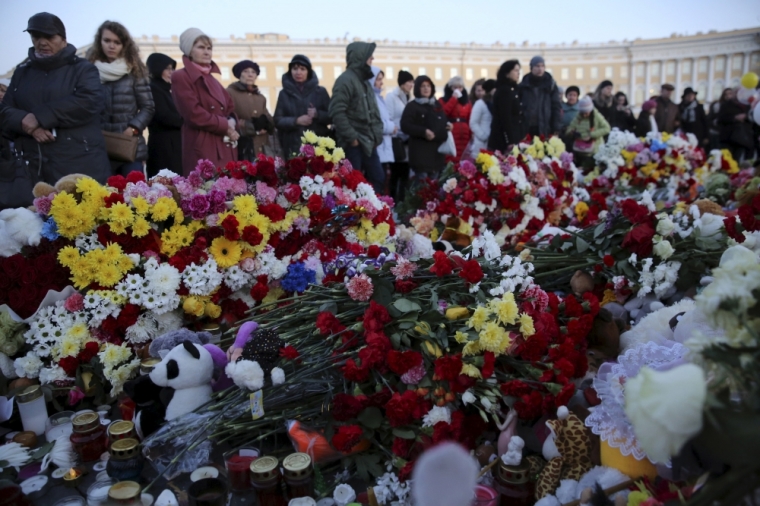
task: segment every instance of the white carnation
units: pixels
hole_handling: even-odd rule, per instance
[[[57,381],[63,381],[72,379],[66,373],[60,366],[54,366],[50,368],[41,368],[39,375],[40,383],[44,385],[44,384],[48,384],[53,383]]]
[[[38,378],[40,370],[44,365],[37,355],[32,352],[28,352],[26,356],[18,358],[14,361],[15,372],[18,377],[33,378]]]
[[[271,377],[273,385],[279,385],[285,383],[285,375],[284,370],[278,367],[274,367],[271,372]]]
[[[423,427],[433,427],[439,422],[443,421],[447,423],[451,423],[451,413],[449,409],[445,407],[434,406],[428,413],[424,415],[423,420]]]

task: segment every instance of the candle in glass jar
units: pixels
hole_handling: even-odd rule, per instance
[[[241,491],[250,490],[252,486],[250,480],[251,476],[250,471],[250,465],[258,456],[258,450],[251,448],[242,448],[233,451],[225,455],[225,464],[228,474],[230,486],[233,491]]]
[[[208,478],[217,478],[219,474],[219,470],[212,466],[206,466],[197,469],[191,473],[190,479],[193,482]]]

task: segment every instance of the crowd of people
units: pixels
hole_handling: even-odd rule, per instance
[[[232,160],[252,160],[261,154],[290,157],[297,153],[305,130],[333,138],[356,169],[361,170],[377,192],[402,200],[414,178],[435,177],[448,162],[475,155],[482,149],[505,151],[528,135],[560,135],[580,165],[589,161],[612,129],[629,130],[642,137],[651,132],[685,132],[694,134],[703,148],[729,148],[736,159],[751,158],[756,151],[747,106],[738,101],[729,88],[705,111],[693,88],[686,88],[678,105],[673,100],[674,86],[664,83],[658,95],[644,102],[637,119],[624,92],[614,93],[614,83],[605,79],[594,92],[584,96],[576,85],[562,90],[548,71],[543,56],[532,57],[528,71],[521,79],[521,62],[511,59],[500,66],[495,79],[478,79],[468,92],[461,76],[450,78],[438,99],[434,81],[424,74],[416,77],[404,69],[396,75],[397,86],[383,96],[386,79],[383,70],[373,64],[375,43],[353,42],[346,47],[347,70],[336,80],[331,95],[321,86],[308,56],[297,54],[290,60],[273,115],[268,109],[266,98],[255,85],[261,69],[255,61],[241,60],[232,69],[237,81],[225,89],[213,75],[221,72],[213,60],[213,40],[198,28],[188,28],[179,37],[183,68],[167,55],[153,52],[144,64],[128,29],[118,22],[106,21],[99,27],[84,59],[67,40],[65,26],[57,16],[43,12],[30,17],[27,28],[33,42],[26,61],[17,67],[10,81],[0,81],[0,153],[5,161],[18,155],[38,171],[38,179],[53,183],[70,172],[83,173],[103,182],[111,175],[145,170],[150,177],[164,169],[187,175],[201,158],[220,166]]]

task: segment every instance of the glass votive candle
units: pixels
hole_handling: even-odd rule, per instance
[[[259,449],[245,447],[237,449],[229,452],[224,455],[225,466],[227,470],[231,491],[246,491],[252,489],[250,467],[251,462],[257,459],[259,455]]]
[[[493,488],[483,485],[476,485],[475,492],[475,497],[472,504],[474,506],[498,506],[499,502],[499,493]]]
[[[63,477],[64,483],[67,487],[76,488],[80,484],[82,480],[83,472],[76,468],[71,468]]]
[[[63,498],[57,501],[53,506],[86,506],[85,498],[78,496],[71,496]]]
[[[109,501],[108,495],[109,489],[117,482],[111,478],[106,480],[98,480],[89,487],[87,491],[87,506],[106,506]]]
[[[62,411],[50,416],[47,420],[45,434],[47,441],[50,442],[57,440],[61,436],[69,437],[73,431],[72,420],[75,414],[73,411]]]
[[[226,485],[223,481],[217,478],[204,478],[191,484],[188,490],[188,497],[190,506],[226,506],[228,499],[228,493]]]

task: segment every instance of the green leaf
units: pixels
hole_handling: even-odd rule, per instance
[[[52,441],[44,444],[35,451],[30,455],[32,460],[34,461],[42,459],[53,447],[56,442]]]
[[[382,423],[383,419],[382,413],[379,408],[375,407],[368,407],[359,414],[358,419],[363,425],[372,429],[376,429],[380,427]]]
[[[403,439],[415,439],[416,436],[413,430],[409,429],[402,429],[396,428],[392,431],[395,436],[400,438]]]
[[[580,237],[576,237],[576,247],[578,251],[578,253],[583,253],[588,250],[590,246],[588,242]]]
[[[405,321],[399,323],[399,329],[404,330],[406,330],[412,328],[416,323],[417,322]]]
[[[601,223],[595,228],[593,237],[596,239],[603,233],[605,229],[606,223]]]
[[[393,307],[394,307],[403,313],[408,313],[414,311],[421,311],[421,306],[417,303],[405,298],[400,298],[393,303]]]
[[[376,284],[373,293],[372,298],[376,303],[380,304],[385,307],[387,307],[391,304],[392,300],[392,289],[389,289],[385,286]]]
[[[400,347],[401,341],[401,335],[398,333],[395,333],[391,334],[390,339],[394,348],[396,349]]]

